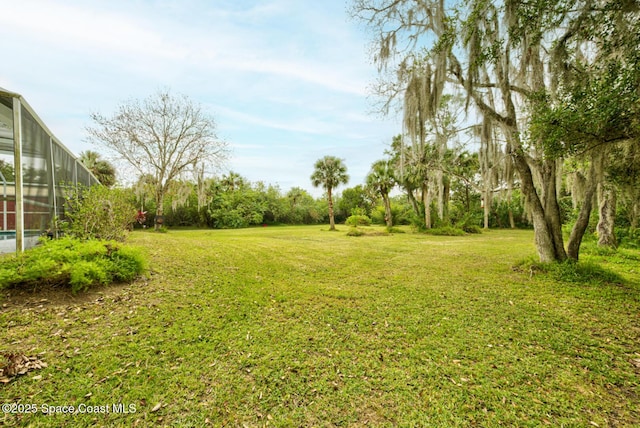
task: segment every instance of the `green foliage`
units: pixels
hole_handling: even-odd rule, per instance
[[[4,160],[0,159],[0,172],[4,178],[7,182],[12,182],[15,180],[14,167],[11,163],[7,162]]]
[[[591,283],[591,284],[614,283],[620,284],[625,281],[618,275],[613,272],[608,270],[597,264],[589,261],[584,261],[576,262],[569,261],[565,262],[552,264],[551,271],[554,279],[558,281],[578,283],[580,284]]]
[[[345,184],[349,181],[349,177],[347,173],[347,169],[342,159],[332,156],[326,156],[321,159],[317,160],[314,166],[314,171],[311,176],[311,180],[314,187],[321,187],[328,191],[334,189],[341,184]]]
[[[624,228],[615,228],[616,239],[620,247],[631,248],[636,249],[640,249],[640,229]]]
[[[121,244],[115,241],[80,240],[67,237],[55,240],[44,240],[41,245],[17,255],[8,256],[0,260],[0,289],[8,287],[21,287],[36,288],[44,286],[61,286],[70,287],[73,293],[84,290],[96,285],[103,285],[115,282],[129,282],[146,270],[146,261],[139,249]]]
[[[392,224],[397,225],[409,225],[414,214],[410,204],[408,204],[405,196],[398,196],[400,197],[391,198],[391,204]],[[383,205],[377,205],[372,209],[371,214],[372,223],[376,224],[385,225],[384,215],[385,217],[385,210]]]
[[[347,236],[351,236],[358,237],[366,235],[366,232],[363,230],[356,227],[351,227],[349,231],[347,232]]]
[[[80,186],[65,188],[65,221],[62,225],[63,231],[67,234],[79,239],[94,239],[124,241],[136,218],[137,211],[133,204],[130,191],[122,189],[110,189],[104,186],[96,185],[88,188]]]
[[[482,229],[480,226],[474,225],[466,225],[460,228],[466,233],[473,234],[478,234],[482,233]]]
[[[69,273],[70,275],[69,283],[73,293],[77,293],[79,291],[86,291],[93,285],[102,285],[108,283],[108,275],[101,263],[94,261],[88,261],[80,260],[75,263]]]
[[[251,183],[239,176],[235,175],[219,181],[212,181],[208,191],[210,200],[202,212],[205,224],[210,227],[224,229],[243,228],[263,224],[273,224],[282,223],[297,224],[302,223],[306,224],[317,223],[320,218],[316,202],[307,192],[299,188],[291,189],[283,198],[278,187],[270,185],[268,186],[261,182]]]
[[[325,211],[324,207],[319,207],[315,200],[306,190],[294,186],[283,198],[283,209],[279,220],[285,223],[292,224],[314,224],[319,222],[322,218]]]
[[[114,166],[107,161],[102,159],[100,153],[88,150],[80,153],[79,160],[98,180],[103,185],[107,187],[112,187],[116,181],[116,172]]]
[[[387,227],[385,228],[386,232],[392,234],[396,233],[397,234],[401,234],[406,233],[405,230],[399,228],[394,226],[390,227]]]
[[[450,226],[442,226],[444,227],[433,228],[424,230],[424,233],[431,235],[440,236],[464,236],[466,231]]]
[[[370,226],[372,222],[371,221],[371,220],[368,216],[364,215],[353,215],[346,219],[345,224],[351,226]]]
[[[481,233],[482,231],[479,225],[482,221],[482,218],[479,213],[466,213],[455,225],[455,227],[464,231],[467,233]]]
[[[357,215],[369,215],[371,210],[372,203],[372,195],[361,184],[354,187],[342,190],[340,198],[336,205],[339,210],[346,216]]]
[[[490,227],[505,228],[510,228],[509,211],[512,213],[514,220],[515,227],[520,228],[530,228],[531,225],[526,218],[526,214],[524,204],[524,197],[519,189],[515,189],[512,193],[511,200],[504,199],[493,202],[490,215]],[[567,200],[566,198],[562,200],[564,203],[562,208],[570,210],[572,208],[566,206]],[[562,211],[563,218],[566,218],[566,211]],[[569,205],[571,202],[570,197],[568,201]],[[483,223],[481,219],[479,224]]]

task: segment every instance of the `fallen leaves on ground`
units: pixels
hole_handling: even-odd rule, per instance
[[[7,383],[17,376],[26,374],[30,371],[48,367],[46,366],[48,364],[33,356],[27,356],[23,354],[11,353],[2,353],[0,360],[0,383]]]

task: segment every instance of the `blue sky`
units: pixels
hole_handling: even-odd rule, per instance
[[[93,111],[110,114],[120,102],[133,98],[144,98],[163,88],[188,96],[205,107],[217,120],[219,135],[230,143],[232,151],[226,170],[236,171],[250,180],[279,185],[283,192],[294,186],[303,187],[318,197],[322,191],[313,189],[309,179],[315,161],[328,154],[344,159],[351,177],[348,187],[363,183],[372,162],[382,157],[393,136],[401,131],[399,118],[383,118],[369,113],[372,109],[368,88],[375,80],[376,70],[367,53],[367,35],[359,25],[347,17],[345,0],[58,0],[0,0],[4,23],[0,27],[3,62],[0,72],[0,87],[22,94],[55,135],[76,154],[87,149],[105,153],[104,149],[85,143],[84,126],[90,124],[89,113]]]

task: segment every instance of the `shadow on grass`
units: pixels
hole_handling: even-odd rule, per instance
[[[525,273],[529,272],[530,278],[538,274],[542,274],[558,282],[582,284],[587,285],[601,285],[605,284],[614,285],[625,285],[626,281],[622,276],[594,262],[588,261],[578,261],[568,260],[563,262],[545,263],[537,261],[532,257],[519,261],[514,266],[514,270]]]

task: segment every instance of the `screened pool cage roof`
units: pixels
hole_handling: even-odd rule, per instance
[[[63,186],[71,184],[88,186],[99,183],[95,177],[62,142],[58,140],[21,95],[0,87],[0,159],[5,167],[4,173],[0,170],[0,253],[20,251],[37,244],[39,237],[43,235],[57,236],[55,219],[64,218],[64,207]]]

